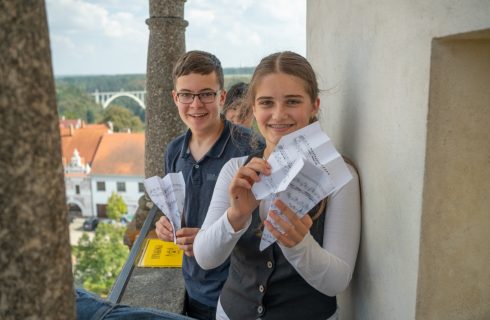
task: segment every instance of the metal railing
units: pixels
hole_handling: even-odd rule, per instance
[[[153,205],[148,214],[141,229],[139,234],[136,239],[131,249],[129,256],[124,265],[118,277],[109,294],[108,299],[109,300],[114,303],[119,303],[121,300],[134,268],[136,265],[141,254],[141,249],[149,232],[158,209],[156,205]]]

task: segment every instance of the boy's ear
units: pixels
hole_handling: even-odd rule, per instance
[[[224,90],[220,90],[220,95],[219,100],[220,98],[219,105],[222,106],[223,106],[226,98],[226,94],[227,94],[226,90],[222,89]]]
[[[177,105],[178,102],[177,97],[177,92],[174,90],[173,89],[171,93],[175,104]]]

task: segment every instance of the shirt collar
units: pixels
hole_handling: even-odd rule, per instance
[[[230,134],[232,123],[222,117],[222,119],[224,122],[224,127],[218,139],[211,148],[206,154],[205,156],[213,158],[220,158],[224,151],[228,141],[230,138]],[[189,143],[192,133],[190,129],[188,129],[184,138],[184,142],[181,151],[181,157],[185,159],[190,156]]]

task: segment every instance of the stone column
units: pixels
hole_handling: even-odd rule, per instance
[[[147,66],[147,97],[145,151],[145,176],[150,177],[156,175],[162,176],[164,172],[163,156],[167,145],[171,140],[184,131],[185,127],[179,116],[171,95],[173,87],[172,78],[172,69],[179,56],[185,52],[185,29],[188,24],[183,18],[185,0],[150,1],[150,18],[146,20],[150,31]]]
[[[177,108],[174,103],[171,93],[173,88],[172,75],[172,69],[179,56],[185,52],[185,28],[189,23],[183,19],[185,0],[150,0],[150,18],[146,20],[150,31],[147,62],[146,99],[145,158],[145,177],[164,176],[164,153],[169,142],[184,131],[186,127],[179,117]],[[137,234],[141,228],[148,213],[149,199],[142,195],[133,222],[129,224],[124,239],[124,243],[131,247]]]
[[[168,143],[186,129],[179,116],[171,94],[173,88],[172,75],[172,69],[179,56],[185,52],[185,29],[188,24],[183,18],[185,0],[150,0],[150,18],[146,20],[150,31],[147,67],[147,79],[145,149],[145,176],[149,177],[157,175],[164,176],[164,153]],[[154,269],[146,268],[134,268],[120,302],[125,304],[157,308],[178,313],[182,311],[184,300],[184,283],[181,268]],[[148,215],[150,201],[143,196],[139,201],[139,206],[133,221],[128,227],[124,240],[130,247]]]
[[[147,62],[146,97],[145,161],[145,176],[149,177],[157,175],[164,176],[164,153],[169,142],[177,136],[184,132],[186,128],[179,115],[171,94],[173,88],[172,75],[172,69],[179,56],[185,52],[185,28],[189,23],[183,19],[185,0],[150,0],[150,18],[146,20],[150,31]],[[133,222],[129,224],[124,239],[124,243],[131,247],[148,213],[150,204],[148,198],[142,195]]]
[[[0,319],[74,319],[75,311],[68,227],[59,130],[47,21],[44,1],[0,1],[0,120]]]

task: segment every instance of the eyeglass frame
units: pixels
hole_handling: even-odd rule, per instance
[[[218,94],[221,90],[216,90],[218,91],[207,91],[198,93],[184,92],[179,92],[175,93],[177,98],[177,100],[179,103],[188,104],[192,104],[194,101],[196,96],[197,96],[200,102],[204,104],[212,103],[216,101],[216,98]],[[188,102],[183,102],[180,100],[182,94],[191,95],[192,95],[192,100]],[[206,102],[202,101],[202,95],[206,95],[204,94],[212,94],[213,96],[213,100],[208,102]]]

